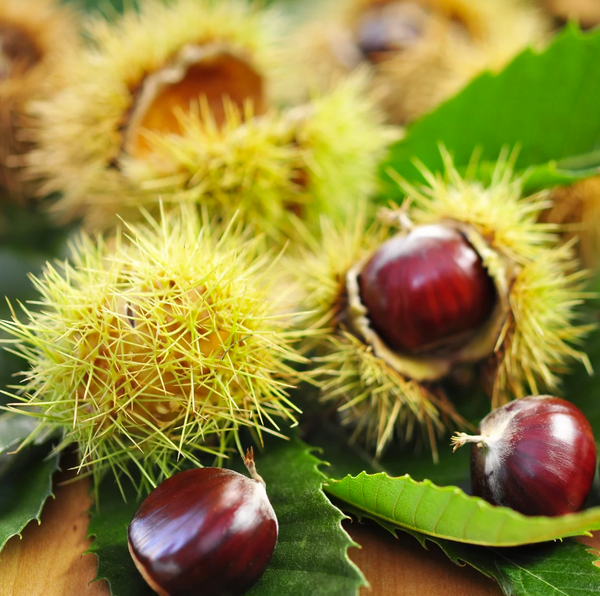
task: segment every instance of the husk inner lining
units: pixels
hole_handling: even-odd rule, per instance
[[[10,24],[0,22],[0,81],[6,79],[21,75],[29,70],[33,67],[41,60],[42,56],[41,52],[27,32]]]
[[[201,117],[206,115],[206,107],[217,126],[222,127],[226,120],[227,104],[235,106],[243,114],[246,106],[251,105],[253,116],[264,114],[266,110],[266,103],[263,80],[247,61],[218,45],[190,46],[183,49],[172,64],[146,77],[134,104],[124,136],[124,150],[136,158],[146,158],[153,150],[145,132],[182,134],[181,114],[196,108]]]

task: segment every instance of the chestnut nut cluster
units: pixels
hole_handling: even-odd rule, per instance
[[[315,250],[313,259],[300,274],[307,290],[307,307],[316,313],[310,321],[316,326],[326,323],[332,331],[318,344],[323,383],[322,401],[336,403],[341,421],[379,457],[392,442],[413,443],[417,430],[430,445],[435,459],[437,451],[436,440],[450,426],[463,427],[465,423],[445,392],[445,379],[478,379],[495,407],[515,398],[555,390],[568,359],[576,359],[587,365],[587,356],[576,348],[590,328],[577,323],[577,305],[585,296],[584,282],[570,244],[558,244],[549,227],[537,222],[545,204],[542,196],[525,197],[521,179],[514,176],[509,160],[499,160],[489,186],[461,176],[448,153],[441,150],[446,169],[443,175],[421,169],[427,184],[418,186],[400,182],[406,199],[402,207],[380,211],[377,223],[369,224],[367,214],[358,212],[354,227],[338,231],[335,225],[324,227],[322,256]],[[460,374],[467,369],[473,376]]]
[[[443,223],[434,225],[421,225],[388,240],[349,274],[351,288],[354,275],[363,317],[358,326],[382,356],[390,358],[390,364],[403,366],[402,356],[433,358],[442,355],[453,358],[463,350],[466,362],[474,353],[481,357],[484,353],[470,350],[485,336],[486,323],[492,322],[492,329],[499,329],[493,318],[504,318],[504,309],[494,312],[502,297],[480,254],[469,240],[467,228]],[[596,469],[596,448],[591,427],[582,412],[572,404],[556,397],[543,396],[522,398],[493,411],[481,423],[479,433],[473,437],[459,432],[453,439],[455,447],[472,442],[471,475],[473,493],[494,504],[508,506],[524,514],[553,516],[579,511],[590,492]],[[483,341],[484,346],[491,352],[489,341]]]

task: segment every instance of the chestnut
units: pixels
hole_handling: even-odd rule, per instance
[[[590,423],[576,406],[560,398],[549,396],[519,398],[492,412],[481,421],[478,435],[470,436],[464,433],[457,433],[452,440],[455,450],[466,443],[473,443],[471,458],[471,477],[473,493],[493,504],[507,506],[526,515],[554,516],[580,511],[591,489],[596,469],[596,447]]]
[[[267,496],[265,484],[255,468],[252,450],[248,450],[245,461],[252,479],[231,470],[216,468],[200,468],[177,473],[158,486],[143,502],[135,514],[128,529],[129,550],[136,566],[150,587],[161,596],[233,596],[242,594],[258,581],[271,560],[277,542],[278,524],[276,516]]]
[[[379,4],[374,4],[362,13],[357,23],[356,42],[359,49],[368,60],[377,62],[384,58],[388,53],[399,52],[412,48],[424,39],[426,30],[431,20],[431,15],[425,7],[417,2],[402,0]]]
[[[479,255],[463,234],[455,228],[441,224],[420,226],[405,235],[398,235],[383,243],[362,269],[358,279],[361,300],[367,311],[372,327],[391,349],[407,352],[420,352],[437,347],[441,343],[475,329],[490,317],[495,303],[495,286]]]

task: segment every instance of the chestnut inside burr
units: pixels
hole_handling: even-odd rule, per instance
[[[557,19],[559,24],[564,25],[571,19],[576,19],[584,29],[592,28],[600,23],[600,4],[595,0],[542,0],[545,9],[553,15]]]
[[[206,358],[223,352],[229,338],[224,332],[214,327],[204,287],[180,288],[173,280],[155,283],[157,287],[145,289],[149,295],[146,300],[126,301],[121,297],[116,298],[114,304],[105,304],[101,317],[104,321],[102,332],[95,331],[76,337],[80,357],[84,360],[93,359],[93,371],[84,374],[76,391],[79,402],[88,414],[99,414],[98,410],[104,411],[107,416],[98,419],[100,424],[111,424],[111,420],[117,416],[133,435],[150,426],[164,427],[179,417],[184,397],[193,393],[199,404],[211,398],[210,372],[203,366],[190,363],[188,355],[194,345]],[[119,336],[125,340],[121,345],[122,355],[128,358],[127,370],[116,368],[114,338]],[[159,375],[153,356],[155,346],[173,365]],[[112,395],[124,400],[127,395],[136,395],[126,408],[116,409]],[[196,311],[195,328],[189,328],[182,313]],[[190,366],[195,368],[195,384],[191,379],[181,382]],[[172,347],[171,337],[178,337],[177,348]]]
[[[222,127],[226,120],[226,107],[228,102],[243,114],[246,106],[251,104],[254,116],[264,114],[267,108],[263,80],[248,62],[216,45],[185,47],[171,65],[147,76],[138,92],[125,130],[123,147],[126,152],[137,158],[144,158],[152,153],[152,147],[144,132],[182,134],[180,115],[195,110],[203,118],[207,107],[217,127]]]
[[[0,22],[0,80],[16,77],[26,72],[36,65],[42,59],[42,54],[40,50],[36,45],[27,32],[12,25]]]
[[[422,38],[431,17],[429,11],[423,6],[417,2],[409,1],[407,2],[391,2],[375,5],[363,12],[358,21],[356,31],[357,44],[362,53],[369,59],[375,62],[385,58],[385,53],[402,51],[416,45]]]
[[[393,350],[408,353],[420,353],[454,347],[467,342],[475,330],[489,319],[495,306],[496,298],[495,286],[479,255],[461,232],[448,226],[431,225],[418,227],[408,234],[395,237],[383,244],[362,269],[359,278],[360,298],[367,310],[371,325],[384,342]]]
[[[477,31],[478,27],[468,19],[466,15],[461,13],[460,6],[430,6],[428,0],[399,0],[395,1],[375,1],[359,15],[355,27],[355,37],[358,48],[367,59],[374,63],[384,61],[396,53],[408,50],[416,46],[431,34],[431,29],[441,27],[448,30],[451,36],[457,36],[464,39],[472,37]]]

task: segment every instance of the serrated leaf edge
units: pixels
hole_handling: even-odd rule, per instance
[[[353,547],[362,549],[362,546],[352,539],[352,538],[342,525],[342,521],[346,519],[351,521],[351,518],[330,501],[325,492],[325,488],[330,479],[326,475],[320,468],[321,466],[325,467],[330,465],[330,464],[314,455],[314,452],[318,452],[322,451],[319,447],[307,446],[305,452],[313,461],[314,469],[321,478],[321,484],[319,490],[320,495],[328,505],[335,509],[338,520],[338,526],[346,538],[347,542],[347,546],[345,552],[345,558],[346,562],[358,575],[360,583],[358,587],[357,594],[361,587],[371,588],[370,584],[361,570],[350,558],[348,554],[348,550]]]
[[[359,581],[356,594],[358,594],[361,587],[370,588],[370,584],[359,567],[351,559],[348,554],[348,550],[352,547],[362,549],[361,545],[354,541],[342,525],[342,521],[346,519],[350,520],[352,519],[331,502],[324,490],[324,486],[329,480],[328,476],[319,468],[323,466],[329,466],[329,463],[320,459],[313,453],[322,451],[319,447],[315,447],[306,445],[304,452],[312,462],[313,468],[317,476],[321,478],[321,483],[318,491],[323,502],[335,510],[338,528],[346,538],[347,545],[345,551],[344,558],[346,563],[357,575]],[[110,580],[107,577],[99,575],[99,567],[100,558],[95,550],[96,536],[94,532],[88,532],[86,535],[87,540],[91,540],[90,546],[82,555],[90,554],[95,556],[97,561],[97,566],[96,577],[90,583],[102,580],[107,582],[111,596],[114,596]],[[90,514],[99,514],[94,509],[93,503],[90,508]]]
[[[414,530],[387,523],[382,520],[377,520],[367,515],[361,510],[351,508],[351,512],[360,523],[364,519],[371,519],[377,522],[383,528],[388,531],[396,538],[398,538],[398,531],[404,532],[414,537],[425,550],[430,551],[430,545],[436,546],[451,562],[459,567],[464,567],[468,566],[492,580],[495,581],[506,596],[519,596],[519,594],[513,590],[511,585],[502,574],[495,575],[487,569],[459,556],[453,556],[433,537]],[[600,551],[583,544],[586,551],[594,558],[589,561],[592,566],[595,562],[600,561]],[[483,547],[500,554],[498,548],[488,547]],[[444,540],[442,537],[437,540]]]
[[[41,516],[45,505],[49,498],[55,499],[56,497],[52,489],[53,479],[56,472],[60,470],[59,464],[60,456],[57,454],[53,454],[47,458],[55,460],[55,465],[49,476],[49,485],[47,490],[41,501],[40,506],[36,514],[29,517],[22,526],[20,530],[7,537],[4,541],[0,541],[0,554],[9,540],[18,535],[21,541],[22,539],[22,533],[28,524],[35,520],[41,525]]]
[[[401,529],[411,535],[420,543],[425,550],[429,550],[428,545],[432,544],[438,547],[451,562],[460,567],[468,566],[494,581],[495,581],[506,596],[525,596],[524,593],[519,593],[514,591],[510,582],[500,573],[496,575],[482,567],[476,564],[458,556],[453,556],[447,552],[445,548],[431,537],[412,530]],[[591,565],[600,560],[597,553],[593,547],[588,547],[584,544],[585,550],[594,558],[589,561]],[[487,547],[498,555],[503,556],[499,549],[491,547]]]
[[[378,198],[387,205],[390,199],[399,200],[403,193],[389,173],[390,170],[396,172],[395,164],[403,161],[394,153],[411,142],[414,137],[420,135],[423,128],[427,131],[431,127],[429,123],[439,112],[444,113],[452,109],[465,93],[471,93],[473,88],[481,85],[485,85],[487,81],[495,81],[504,77],[507,71],[514,68],[515,63],[522,62],[544,56],[570,37],[579,42],[592,43],[600,37],[600,30],[585,31],[580,28],[576,22],[572,21],[548,43],[540,47],[531,46],[527,47],[517,55],[513,59],[506,67],[498,71],[488,69],[484,70],[470,81],[468,85],[457,94],[449,98],[423,117],[416,120],[408,126],[403,137],[389,146],[387,157],[380,164],[380,179],[382,187]],[[522,173],[530,169],[535,170],[547,166],[559,172],[561,159],[556,158],[531,165],[518,173]],[[533,192],[541,190],[537,185],[529,187],[525,184],[528,192]],[[588,177],[587,173],[578,178],[574,176],[571,182]],[[414,179],[420,183],[423,178],[419,175]],[[409,160],[414,165],[414,157]]]

